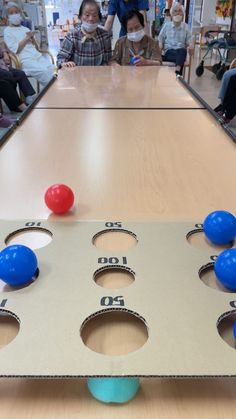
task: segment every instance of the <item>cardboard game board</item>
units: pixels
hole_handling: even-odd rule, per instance
[[[201,226],[189,223],[127,222],[71,222],[21,221],[1,221],[0,236],[1,249],[5,246],[6,238],[18,230],[46,229],[52,236],[51,243],[35,251],[38,261],[39,277],[27,287],[9,292],[1,292],[0,307],[2,313],[11,313],[20,323],[20,331],[13,341],[0,350],[0,376],[17,377],[77,377],[118,376],[169,377],[236,376],[236,351],[219,336],[218,323],[230,313],[234,314],[236,306],[236,293],[224,292],[207,287],[199,277],[199,271],[202,267],[212,265],[215,253],[211,248],[204,250],[191,246],[186,238],[189,232],[195,230],[200,231]],[[81,337],[81,331],[88,321],[94,317],[113,310],[127,312],[140,319],[147,328],[148,338],[145,344],[139,349],[126,355],[110,356],[95,352],[86,346]],[[137,239],[136,245],[126,251],[110,252],[97,248],[94,244],[94,237],[103,231],[127,231]],[[107,289],[97,285],[94,280],[94,273],[109,268],[123,268],[134,273],[135,280],[129,287],[117,289]]]

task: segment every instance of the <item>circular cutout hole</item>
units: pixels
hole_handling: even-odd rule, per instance
[[[0,279],[0,292],[12,292],[17,291],[17,290],[26,288],[33,284],[38,277],[39,275],[39,268],[37,268],[35,273],[31,280],[26,283],[26,284],[18,286],[14,286],[14,287],[5,283],[5,282]]]
[[[111,230],[105,230],[98,233],[93,237],[93,243],[97,248],[109,251],[113,251],[126,250],[136,246],[137,242],[137,238],[135,234],[127,230],[114,230],[114,228],[111,232]]]
[[[90,349],[95,352],[106,355],[117,356],[127,354],[135,351],[144,345],[148,338],[148,331],[144,320],[136,313],[112,309],[112,311],[99,312],[84,322],[81,328],[81,337],[85,345]]]
[[[52,240],[52,234],[49,230],[41,228],[35,228],[31,228],[21,229],[11,233],[6,237],[5,242],[8,245],[18,244],[27,246],[28,247],[32,250],[41,248],[47,246]]]
[[[0,310],[0,349],[8,345],[17,335],[19,331],[20,323],[19,319],[14,315],[6,311],[2,310]]]
[[[223,245],[216,245],[209,241],[206,237],[203,231],[204,230],[197,229],[199,230],[193,230],[188,233],[186,237],[189,244],[197,248],[204,249],[210,249],[208,248],[215,250],[216,252],[220,252],[233,246],[233,242]]]
[[[233,332],[234,327],[234,323],[236,319],[236,312],[232,311],[224,314],[219,318],[217,325],[218,332],[221,338],[231,347],[235,349],[236,349],[236,342],[234,336],[234,330]]]
[[[94,280],[96,284],[104,288],[113,289],[117,289],[127,287],[133,283],[135,279],[134,272],[131,270],[127,268],[121,267],[109,268],[111,267],[105,267],[107,268],[102,268],[95,272],[94,276]]]
[[[225,288],[218,280],[215,274],[214,269],[214,263],[210,263],[200,268],[199,272],[199,276],[203,283],[207,286],[213,289],[215,289],[222,292],[231,293],[231,291],[230,290]]]

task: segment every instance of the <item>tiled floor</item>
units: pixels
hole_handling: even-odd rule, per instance
[[[199,52],[196,47],[194,59],[192,63],[190,83],[191,87],[214,109],[219,103],[218,94],[220,85],[220,81],[217,80],[215,74],[205,68],[203,75],[200,77],[196,76],[195,72],[196,68],[199,63]],[[236,137],[236,116],[228,125],[235,134]],[[209,60],[206,64],[213,64]]]

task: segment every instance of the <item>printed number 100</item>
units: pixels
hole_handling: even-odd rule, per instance
[[[98,263],[101,264],[110,264],[114,265],[115,264],[119,264],[126,265],[127,263],[127,257],[124,256],[120,258],[120,259],[116,257],[99,257],[98,259]]]

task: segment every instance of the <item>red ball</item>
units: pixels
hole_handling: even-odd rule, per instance
[[[57,214],[61,214],[65,213],[70,210],[70,209],[73,205],[74,201],[74,195],[72,190],[67,186],[63,184],[55,184],[48,188],[46,192],[44,197],[47,207],[55,213]]]

